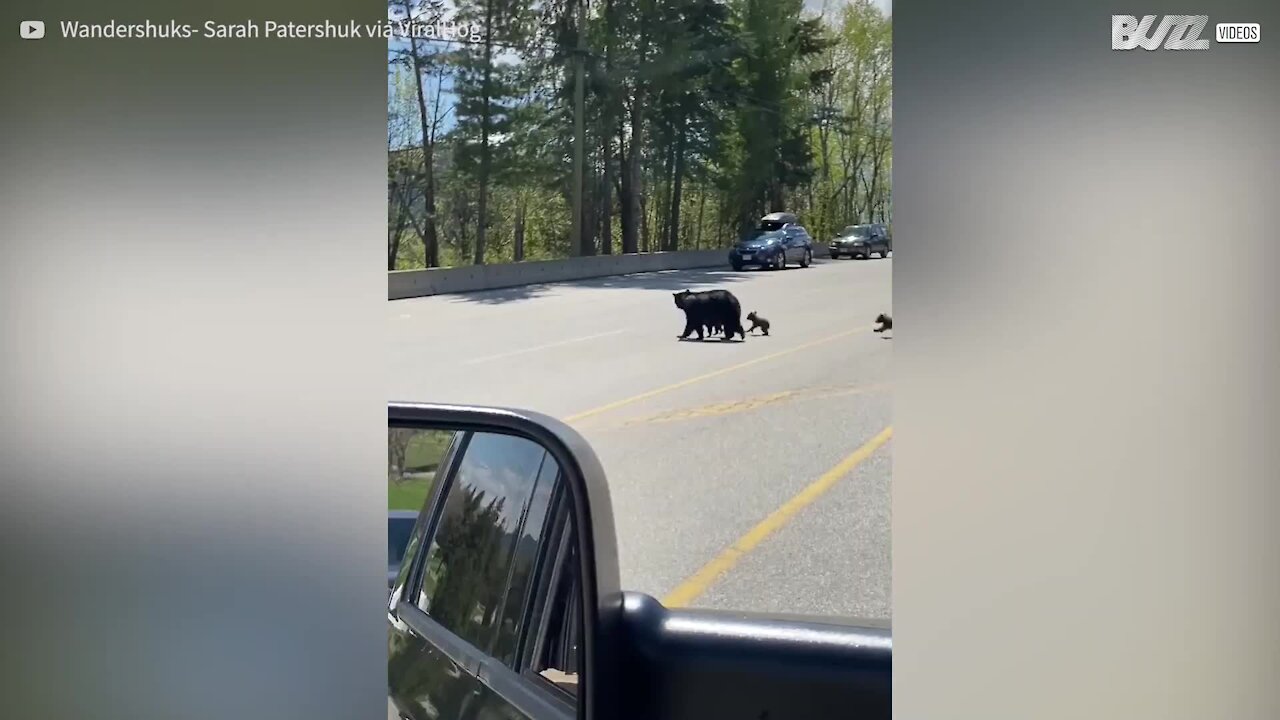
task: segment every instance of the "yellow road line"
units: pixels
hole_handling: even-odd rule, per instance
[[[865,326],[839,333],[791,348],[763,356],[652,390],[620,400],[564,418],[565,422],[572,423],[671,391],[771,360],[793,354],[838,339],[867,331],[872,326]]]
[[[892,435],[892,426],[886,428],[768,516],[663,598],[662,603],[669,608],[682,607],[701,596],[714,582],[734,567],[740,559],[785,525],[800,511],[815,501],[889,440]]]
[[[751,411],[765,406],[790,400],[811,399],[827,399],[852,395],[868,394],[890,388],[888,382],[865,386],[833,387],[824,387],[793,390],[703,406],[675,410],[651,416],[630,419],[618,424],[615,428],[624,428],[644,424],[654,424],[685,420],[720,416]]]

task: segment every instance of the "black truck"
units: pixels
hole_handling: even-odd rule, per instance
[[[387,603],[389,717],[416,720],[443,718],[623,719],[648,718],[665,720],[835,718],[891,718],[891,635],[888,627],[830,619],[668,608],[650,596],[621,589],[612,508],[604,472],[593,450],[576,431],[550,417],[526,411],[433,404],[391,403],[388,426],[397,431],[452,432],[433,487],[417,519]]]

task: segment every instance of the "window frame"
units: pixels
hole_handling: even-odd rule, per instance
[[[491,658],[518,673],[520,666],[522,645],[530,615],[531,604],[535,598],[533,593],[539,582],[547,546],[558,541],[558,537],[548,537],[548,531],[555,534],[553,523],[557,521],[556,515],[563,490],[563,472],[554,456],[550,452],[546,452],[535,476],[535,486],[531,492],[528,504],[523,508],[517,530],[517,544],[526,529],[534,499],[538,491],[538,483],[544,481],[543,474],[548,462],[555,464],[554,475],[549,478],[553,486],[547,501],[547,509],[543,516],[539,543],[530,572],[530,577],[524,589],[516,614],[515,623],[516,644],[511,653],[513,659],[510,664],[496,654],[502,620],[507,618],[507,609],[516,568],[514,560],[508,568],[501,601],[501,614],[492,636],[484,649]]]
[[[433,503],[431,524],[419,546],[421,558],[416,560],[414,569],[415,581],[412,593],[402,595],[402,599],[417,607],[417,601],[425,571],[425,563],[430,553],[431,545],[440,530],[440,523],[450,494],[457,484],[459,472],[466,459],[477,434],[489,436],[501,436],[526,441],[543,452],[533,476],[535,484],[547,459],[555,460],[549,451],[532,439],[516,433],[483,431],[468,431],[465,444],[452,459],[449,474],[443,483],[437,483],[431,494],[429,502]],[[483,646],[476,645],[477,649],[488,654],[493,648],[496,632],[483,639]],[[512,568],[508,567],[502,590],[502,598],[506,597],[510,582]],[[518,530],[523,528],[529,505],[527,504],[520,510]],[[443,629],[471,645],[476,644],[463,640],[459,635],[432,618]],[[499,614],[495,627],[500,626],[501,618]],[[533,491],[531,489],[527,503],[532,500]],[[430,612],[420,609],[430,619]]]
[[[519,648],[519,673],[522,678],[569,702],[580,702],[581,696],[575,696],[544,677],[535,669],[537,659],[542,657],[549,640],[550,614],[547,610],[553,601],[553,592],[565,576],[569,574],[569,582],[574,583],[573,573],[578,570],[580,558],[576,558],[574,563],[567,562],[576,548],[577,540],[572,523],[572,515],[566,498],[561,495],[557,499],[555,518],[560,527],[552,541],[544,544],[544,551],[540,553],[540,564],[536,594],[528,607]],[[585,630],[585,610],[582,606],[580,584],[583,580],[579,572],[575,583],[569,587],[578,589],[576,593],[571,593],[567,609],[578,625],[574,630],[580,641]],[[584,674],[579,666],[577,673],[580,680]],[[578,657],[581,664],[583,655],[580,648]],[[536,613],[537,623],[532,622]],[[549,559],[551,566],[545,565]]]
[[[477,431],[460,431],[440,464],[449,468],[442,482],[437,482],[428,497],[419,518],[422,536],[413,559],[413,565],[401,591],[392,595],[395,615],[414,633],[483,685],[530,718],[578,718],[582,700],[571,696],[539,676],[537,682],[531,682],[520,670],[511,668],[490,652],[497,635],[495,631],[487,640],[488,649],[482,648],[456,634],[415,604],[420,590],[425,561],[437,532],[448,494],[455,487],[461,463]],[[530,596],[530,591],[542,585],[543,561],[549,545],[561,546],[563,532],[557,532],[553,541],[541,543],[532,578],[522,604],[516,654],[518,669],[521,663],[531,603],[538,596]],[[558,464],[553,495],[544,523],[573,521],[565,500],[564,471],[554,453],[540,445],[544,453],[541,463],[549,461]],[[537,442],[519,433],[485,431],[481,434],[503,435]],[[509,568],[503,595],[510,590],[511,573]],[[521,528],[527,519],[528,505],[521,512]]]
[[[520,647],[519,663],[521,672],[530,671],[535,659],[540,657],[546,637],[550,617],[547,611],[552,599],[552,592],[564,571],[570,547],[570,528],[563,524],[541,557],[542,564],[538,578],[537,593],[532,599]],[[558,512],[556,516],[561,517],[565,514]],[[536,613],[537,623],[532,622]],[[545,564],[549,559],[550,565]]]
[[[455,435],[437,469],[437,480],[419,511],[417,523],[406,546],[406,557],[413,547],[413,558],[402,557],[402,569],[406,559],[409,563],[408,573],[401,584],[393,588],[389,598],[392,610],[398,607],[404,597],[416,597],[421,577],[422,563],[434,534],[437,514],[442,508],[442,488],[451,487],[457,465],[474,432],[459,430]]]

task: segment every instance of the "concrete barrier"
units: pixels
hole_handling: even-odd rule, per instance
[[[389,272],[389,300],[451,293],[460,293],[656,271],[722,266],[728,266],[727,250],[716,250],[592,256],[554,260]]]
[[[591,256],[565,259],[389,272],[389,300],[454,293],[460,293],[649,272],[728,266],[728,248],[710,250]],[[827,248],[814,243],[813,252],[815,257],[827,257]]]

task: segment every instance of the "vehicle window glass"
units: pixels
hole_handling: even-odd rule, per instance
[[[501,604],[512,561],[516,535],[546,453],[540,446],[522,438],[498,434],[475,434],[468,443],[447,494],[423,564],[420,587],[416,601],[419,608],[456,635],[482,649],[487,649],[501,614]]]
[[[527,512],[519,533],[519,540],[516,545],[507,589],[492,655],[512,669],[517,669],[516,657],[525,611],[533,599],[538,561],[544,544],[548,537],[555,534],[549,523],[550,507],[560,488],[560,469],[554,459],[548,456],[542,464]]]
[[[408,580],[422,540],[422,529],[415,531],[417,524],[417,514],[423,510],[434,484],[438,468],[444,462],[456,435],[453,431],[390,428],[388,436],[388,505],[389,509],[388,540],[389,566],[400,567],[393,584],[397,589],[390,599],[392,605],[399,602],[404,586]]]
[[[562,691],[576,696],[580,671],[579,654],[583,615],[581,605],[580,579],[576,541],[572,530],[564,535],[566,542],[559,556],[558,571],[554,575],[547,601],[545,617],[537,630],[538,638],[534,646],[534,656],[529,669]]]
[[[455,435],[453,431],[390,428],[388,436],[388,505],[390,510],[402,510],[421,511],[433,487],[436,473]]]

